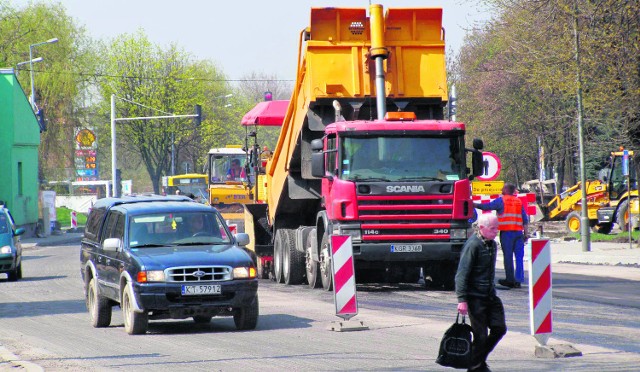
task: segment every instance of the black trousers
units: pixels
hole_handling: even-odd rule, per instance
[[[495,347],[507,331],[503,304],[497,296],[487,298],[470,298],[467,300],[470,323],[473,330],[472,361],[472,367],[485,362],[489,354]]]

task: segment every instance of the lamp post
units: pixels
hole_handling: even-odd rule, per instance
[[[33,56],[33,49],[34,47],[46,44],[50,44],[58,42],[58,38],[53,38],[46,41],[38,43],[32,44],[29,46],[30,70],[30,76],[31,90],[30,103],[34,111],[36,111],[35,98],[34,76],[33,65],[34,61]]]
[[[31,64],[41,62],[43,61],[43,59],[42,57],[38,57],[38,58],[33,59],[29,61],[20,62],[16,64],[16,67],[18,67],[22,66],[26,64]]]

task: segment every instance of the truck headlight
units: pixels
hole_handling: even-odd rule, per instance
[[[467,229],[451,229],[450,232],[451,239],[467,239]]]
[[[0,254],[10,254],[12,253],[11,246],[7,245],[0,248]]]
[[[252,279],[256,277],[256,269],[253,267],[237,267],[233,269],[233,278],[236,279]]]
[[[137,276],[137,280],[139,283],[154,282],[164,282],[165,278],[164,271],[157,270],[155,271],[142,271],[138,272]]]

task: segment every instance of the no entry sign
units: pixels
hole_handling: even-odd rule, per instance
[[[501,163],[497,155],[490,152],[483,152],[483,163],[484,163],[482,175],[475,177],[479,180],[484,181],[490,181],[494,180],[499,176],[501,168]]]

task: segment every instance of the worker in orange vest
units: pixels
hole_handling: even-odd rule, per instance
[[[524,280],[524,242],[528,239],[527,230],[529,220],[524,207],[520,199],[515,196],[516,192],[516,186],[511,183],[505,183],[502,189],[502,196],[489,203],[484,204],[474,203],[474,207],[481,210],[495,210],[499,221],[500,241],[502,248],[504,263],[504,267],[506,278],[498,280],[499,284],[505,287],[512,288],[520,288],[521,284]],[[514,269],[514,254],[515,256],[515,272]]]

